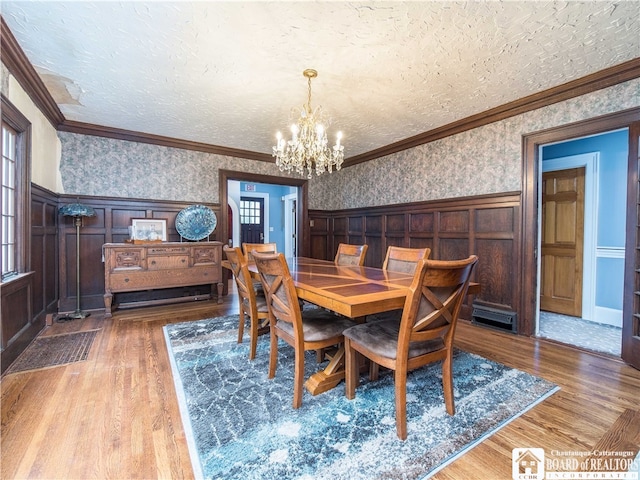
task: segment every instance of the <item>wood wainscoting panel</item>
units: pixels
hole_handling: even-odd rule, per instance
[[[350,237],[358,236],[362,237],[364,233],[364,227],[365,217],[358,215],[353,216],[348,216],[348,232]]]
[[[494,234],[500,232],[513,233],[516,226],[515,223],[515,211],[513,207],[504,207],[502,208],[490,208],[492,209],[480,208],[476,209],[474,229],[477,234],[486,233]]]
[[[313,219],[314,223],[311,227],[312,232],[322,234],[322,233],[326,234],[329,230],[329,218],[325,217],[318,216]]]
[[[30,230],[30,249],[28,273],[3,284],[0,289],[2,306],[0,308],[2,314],[0,318],[2,351],[0,362],[0,368],[3,372],[24,350],[45,324],[46,314],[56,311],[58,298],[58,195],[33,183],[31,187]]]
[[[84,227],[80,227],[80,306],[82,310],[89,310],[103,306],[104,280],[100,275],[102,264],[102,245],[106,243],[104,229]],[[66,275],[60,279],[60,293],[59,312],[65,312],[75,311],[77,304],[77,292],[76,277],[77,273],[76,260],[76,247],[77,243],[75,227],[66,229],[61,235],[60,266],[74,266],[70,271],[67,267]]]
[[[128,233],[128,228],[131,224],[131,218],[145,218],[146,214],[145,210],[134,209],[124,208],[111,208],[111,214],[112,230],[122,230]]]
[[[475,281],[481,283],[482,293],[478,299],[483,304],[490,307],[514,311],[518,302],[515,296],[516,290],[512,287],[517,284],[516,271],[513,267],[517,262],[513,256],[515,252],[513,240],[480,238],[475,241],[475,251],[479,258],[476,270]]]
[[[373,215],[365,217],[365,232],[367,236],[376,235],[380,236],[383,231],[383,226],[384,216],[380,215]]]
[[[407,220],[407,215],[403,213],[404,214],[390,214],[386,215],[386,226],[385,233],[388,235],[405,235],[405,232]]]
[[[3,283],[0,298],[0,307],[2,311],[2,320],[0,323],[0,343],[1,351],[5,349],[16,340],[20,333],[30,325],[32,319],[31,302],[33,273],[27,273],[15,277]]]
[[[469,222],[470,210],[461,210],[459,211],[444,211],[440,213],[439,220],[439,229],[440,233],[465,233],[469,232],[470,220]]]
[[[465,258],[469,256],[471,251],[469,238],[440,238],[438,251],[436,253],[432,252],[431,258],[439,260],[453,260]]]
[[[319,213],[313,217],[310,217],[310,242],[309,255],[314,258],[325,258],[329,249],[330,230],[331,220],[329,216],[322,215]]]
[[[434,247],[433,238],[416,237],[410,237],[409,242],[409,248],[429,248],[433,253]],[[431,253],[428,258],[434,258]]]
[[[32,293],[32,315],[44,324],[44,319],[47,313],[55,312],[58,297],[58,285],[57,281],[58,267],[58,224],[59,220],[57,195],[32,183],[31,194],[31,263],[29,269],[33,272]]]
[[[336,216],[332,219],[333,221],[333,234],[337,236],[339,235],[346,238],[348,232],[347,225],[347,217]]]
[[[420,233],[424,234],[427,233],[435,233],[435,212],[421,212],[411,213],[408,214],[409,218],[409,231],[411,234]]]
[[[365,258],[364,266],[374,266],[379,265],[385,260],[381,255],[383,240],[380,235],[374,236],[370,236],[366,235],[365,242],[368,246],[367,252]]]
[[[443,200],[335,211],[309,211],[309,219],[329,218],[333,220],[332,228],[312,231],[312,236],[326,235],[326,249],[321,253],[321,243],[317,238],[313,241],[316,248],[312,249],[314,258],[333,259],[337,244],[341,242],[360,243],[362,232],[357,229],[362,225],[366,226],[364,240],[369,246],[365,265],[381,268],[388,247],[393,245],[414,248],[430,247],[432,259],[447,259],[464,258],[472,254],[480,256],[471,281],[480,281],[482,291],[468,300],[463,309],[462,318],[470,318],[472,301],[493,307],[517,312],[521,293],[519,283],[520,273],[519,266],[520,192]],[[377,225],[383,227],[379,235]]]

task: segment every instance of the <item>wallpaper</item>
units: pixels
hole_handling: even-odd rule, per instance
[[[62,147],[61,171],[65,193],[70,194],[181,201],[197,203],[219,203],[218,170],[246,171],[266,175],[281,175],[275,164],[207,153],[106,138],[60,132]]]
[[[364,207],[515,191],[521,190],[522,135],[634,107],[640,106],[640,78],[631,81],[426,144],[312,179],[309,185],[309,208],[329,210]],[[60,132],[62,155],[60,167],[65,193],[86,195],[219,203],[218,170],[223,169],[282,176],[275,164],[152,145]]]
[[[362,163],[317,179],[310,186],[310,202],[316,207],[329,210],[394,204],[515,191],[521,191],[522,149],[522,136],[550,128],[634,107],[640,106],[640,79],[632,81],[517,116],[371,161]]]

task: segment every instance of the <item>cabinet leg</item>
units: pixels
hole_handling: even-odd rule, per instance
[[[221,281],[220,283],[217,283],[217,303],[219,304],[223,303],[223,297],[222,299],[223,293],[223,289],[224,285]]]
[[[108,318],[112,316],[111,307],[112,309],[112,299],[113,295],[109,293],[105,293],[104,295],[105,313],[105,318]]]

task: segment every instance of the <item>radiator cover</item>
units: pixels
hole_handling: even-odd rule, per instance
[[[473,306],[472,319],[472,323],[475,324],[500,330],[513,333],[517,333],[517,313],[513,311],[509,311],[475,304]]]

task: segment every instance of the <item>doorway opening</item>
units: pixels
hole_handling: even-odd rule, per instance
[[[619,357],[621,354],[626,218],[628,152],[628,128],[552,144],[539,145],[539,187],[538,300],[536,336]]]
[[[306,179],[288,178],[242,172],[219,170],[219,187],[221,203],[222,224],[225,228],[224,237],[229,245],[240,247],[243,241],[242,230],[255,241],[250,243],[276,243],[277,251],[289,256],[304,255],[308,250],[309,231],[305,226],[308,222],[308,185]]]
[[[240,246],[244,243],[275,243],[278,252],[282,252],[289,256],[294,256],[297,249],[297,201],[291,202],[291,199],[297,200],[298,194],[298,187],[294,186],[280,185],[252,182],[228,180],[228,200],[230,215],[231,234],[229,240],[235,246]]]

